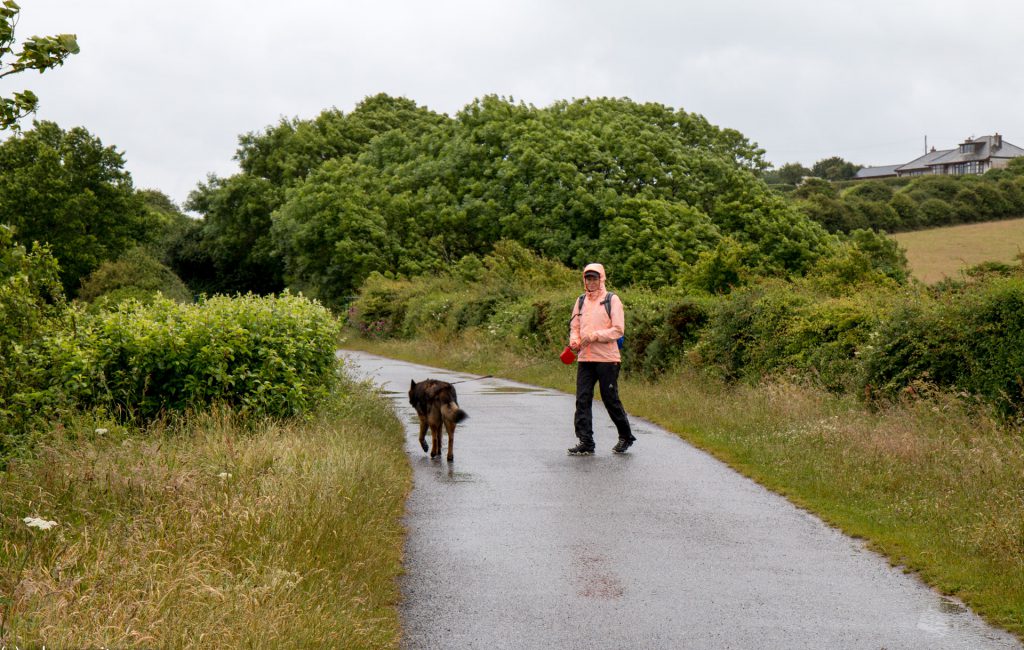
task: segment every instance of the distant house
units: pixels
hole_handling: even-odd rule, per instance
[[[902,165],[893,165],[869,167],[862,168],[856,172],[854,179],[877,179],[897,176],[897,169]]]
[[[930,152],[905,164],[863,168],[857,172],[855,179],[873,179],[891,177],[902,177],[924,175],[952,175],[981,174],[991,169],[1006,167],[1011,159],[1024,156],[1024,150],[1004,140],[999,133],[993,135],[976,138],[968,138],[955,149],[937,150],[933,147]]]
[[[897,166],[895,171],[897,176],[915,176],[928,174],[941,173],[933,171],[936,161],[953,152],[955,150],[936,150],[933,146],[931,151],[920,157],[902,166]]]

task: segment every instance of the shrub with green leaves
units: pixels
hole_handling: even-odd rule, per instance
[[[623,348],[624,365],[629,372],[636,372],[648,377],[656,376],[677,366],[698,339],[708,319],[711,307],[719,298],[699,293],[678,295],[678,292],[627,291],[623,299],[628,302],[627,333]]]
[[[110,308],[131,298],[143,303],[151,303],[158,293],[177,302],[191,302],[192,295],[187,286],[166,266],[153,257],[140,246],[130,250],[117,260],[105,262],[85,279],[78,293],[78,299],[91,303],[94,309]]]
[[[757,381],[767,375],[792,372],[811,378],[825,388],[836,391],[857,391],[862,384],[863,372],[860,354],[881,322],[885,321],[897,294],[895,284],[869,284],[870,290],[823,293],[816,278],[799,283],[764,281],[732,293],[706,305],[706,315],[693,347],[697,364],[716,370],[727,378]]]
[[[918,294],[913,300],[907,300],[881,326],[866,357],[866,380],[873,389],[893,394],[919,381],[980,395],[998,406],[1007,414],[1019,414],[1024,404],[1024,277],[993,274],[965,286],[953,286],[947,291]]]
[[[43,422],[59,402],[59,396],[49,384],[47,373],[49,366],[45,345],[48,336],[68,325],[68,311],[60,281],[58,265],[47,247],[36,246],[30,251],[15,243],[13,229],[0,223],[0,460],[8,456],[14,449],[28,445],[28,432]]]
[[[326,308],[303,297],[287,294],[277,297],[215,297],[191,306],[160,297],[148,306],[130,300],[111,311],[83,317],[77,328],[54,341],[51,348],[56,368],[55,380],[79,405],[108,407],[125,416],[146,419],[168,412],[203,408],[213,404],[224,404],[244,413],[277,416],[291,416],[303,413],[327,395],[337,378],[336,344],[338,323]]]

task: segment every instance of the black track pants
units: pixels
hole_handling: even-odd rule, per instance
[[[610,417],[617,429],[619,440],[634,440],[626,414],[619,397],[618,386],[619,362],[579,362],[577,371],[575,425],[575,432],[580,441],[590,446],[594,445],[592,419],[592,407],[595,382],[599,386],[601,398]]]

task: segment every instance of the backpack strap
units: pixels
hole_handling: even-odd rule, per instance
[[[605,298],[602,302],[605,308],[607,314],[610,319],[611,317],[611,300],[615,293],[608,291]]]
[[[608,291],[605,298],[599,303],[604,306],[606,313],[610,320],[611,316],[611,300],[615,293]],[[580,295],[577,301],[576,314],[574,317],[582,317],[582,309],[585,301],[586,293]]]
[[[576,314],[571,317],[569,322],[572,323],[573,318],[582,318],[582,309],[584,302],[586,294],[584,293],[579,296],[576,309]]]

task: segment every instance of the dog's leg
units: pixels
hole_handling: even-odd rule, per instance
[[[446,418],[445,421],[445,426],[448,435],[448,439],[447,462],[453,462],[453,443],[455,426],[455,422]]]
[[[423,415],[418,414],[420,426],[419,437],[419,442],[423,451],[426,452],[428,451],[428,446],[426,440],[427,422],[427,418]]]
[[[432,420],[430,423],[430,427],[432,435],[432,443],[430,455],[433,458],[441,455],[441,423]]]
[[[432,442],[430,452],[431,459],[440,455],[442,418],[440,411],[436,407],[431,409],[427,417],[432,436]]]

